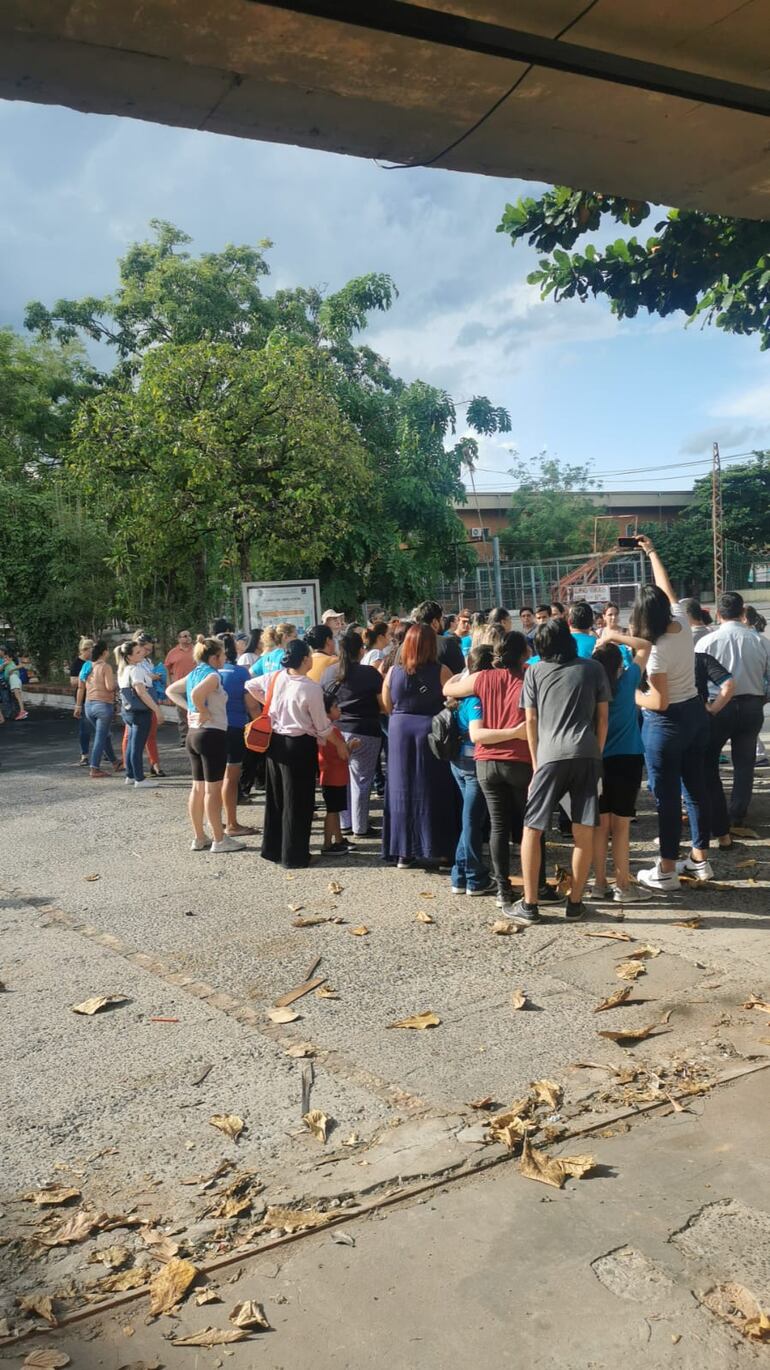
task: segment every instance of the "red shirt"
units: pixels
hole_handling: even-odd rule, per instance
[[[525,720],[525,711],[521,704],[523,677],[513,676],[508,670],[498,668],[479,672],[476,677],[476,693],[482,704],[483,725],[491,729],[506,729],[520,726]],[[474,760],[513,760],[532,764],[527,739],[523,738],[495,744],[475,744]]]
[[[195,663],[192,646],[185,648],[177,645],[168,652],[164,662],[169,674],[169,682],[172,683],[187,676],[195,667]]]
[[[349,763],[339,756],[330,735],[329,740],[318,749],[318,760],[321,786],[347,787],[349,779]],[[340,732],[335,728],[331,732],[340,738]]]

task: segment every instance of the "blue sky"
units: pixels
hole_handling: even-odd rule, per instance
[[[116,260],[130,242],[145,236],[150,217],[170,219],[191,234],[197,251],[270,237],[275,245],[269,254],[273,287],[298,283],[333,289],[367,270],[388,271],[401,292],[390,314],[374,318],[366,340],[388,357],[396,372],[444,386],[457,400],[482,392],[512,412],[511,438],[485,443],[477,479],[480,488],[507,487],[512,445],[526,458],[544,449],[568,462],[590,463],[607,488],[686,488],[704,469],[715,438],[727,454],[770,443],[770,373],[756,341],[649,317],[618,323],[602,303],[543,303],[525,280],[534,256],[494,231],[506,202],[538,189],[530,184],[434,170],[386,171],[369,161],[24,103],[0,101],[0,323],[20,328],[26,301],[107,292],[116,284]],[[665,466],[667,470],[627,476],[613,474]]]

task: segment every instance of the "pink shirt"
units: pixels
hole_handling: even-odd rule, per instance
[[[283,670],[251,679],[244,688],[264,704],[271,679],[275,681],[270,708],[270,715],[275,732],[288,736],[309,735],[324,743],[333,729],[333,725],[326,712],[321,685],[305,676],[294,676]]]

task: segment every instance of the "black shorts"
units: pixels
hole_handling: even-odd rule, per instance
[[[233,726],[235,727],[228,726],[226,734],[227,744],[227,765],[241,765],[245,757],[246,749],[243,727]]]
[[[334,786],[322,785],[322,793],[326,808],[327,813],[337,814],[345,810],[347,806],[347,786]]]
[[[614,755],[603,759],[603,784],[600,799],[600,812],[628,818],[635,817],[636,803],[642,780],[643,755]]]
[[[186,744],[190,759],[193,782],[205,781],[211,783],[221,782],[224,778],[227,761],[227,734],[225,730],[213,728],[189,728]]]
[[[528,791],[524,820],[525,826],[541,831],[547,829],[551,814],[559,801],[569,794],[571,823],[580,825],[597,826],[599,820],[598,783],[601,776],[601,762],[588,758],[574,758],[554,761],[540,766],[535,772]]]

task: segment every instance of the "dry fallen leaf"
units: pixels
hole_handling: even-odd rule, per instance
[[[493,934],[501,936],[508,936],[517,934],[520,930],[516,924],[507,919],[497,919],[489,926]]]
[[[300,1018],[300,1014],[294,1009],[289,1007],[279,1007],[268,1010],[266,1015],[271,1022],[278,1024],[287,1024],[296,1021]]]
[[[661,954],[661,949],[646,943],[645,945],[637,948],[632,952],[626,953],[629,960],[641,960],[655,958]]]
[[[322,1226],[329,1222],[335,1214],[309,1209],[293,1209],[281,1206],[269,1206],[261,1226],[262,1230],[277,1230],[291,1233],[304,1228],[313,1228]]]
[[[433,924],[435,919],[427,912],[423,910],[418,910],[415,916],[416,921],[426,924]]]
[[[68,1245],[85,1240],[96,1228],[101,1226],[108,1215],[80,1209],[59,1228],[55,1232],[52,1236],[41,1235],[39,1239],[46,1246]]]
[[[304,908],[304,904],[294,903],[289,903],[287,906],[288,910],[294,913],[298,913]]]
[[[88,1262],[102,1264],[113,1270],[118,1270],[130,1260],[133,1253],[129,1247],[117,1245],[111,1245],[93,1251],[88,1258]]]
[[[523,989],[519,989],[512,992],[511,999],[511,1008],[516,1011],[526,1008],[528,1002],[526,993]]]
[[[625,1002],[629,997],[631,993],[631,986],[626,986],[618,989],[594,1007],[593,1012],[597,1013],[609,1010],[614,1008]]]
[[[300,1042],[293,1044],[287,1048],[284,1054],[289,1057],[297,1059],[312,1057],[316,1054],[316,1049],[312,1042]]]
[[[75,1188],[52,1184],[35,1191],[29,1192],[23,1195],[24,1200],[42,1207],[63,1205],[81,1196],[81,1191]]]
[[[692,930],[702,928],[702,920],[700,916],[695,916],[691,918],[683,920],[675,920],[672,924],[672,926],[680,927]]]
[[[757,867],[759,863],[757,859],[753,858],[747,858],[735,863],[735,869],[749,869]]]
[[[504,1144],[510,1149],[526,1137],[529,1124],[525,1120],[532,1107],[532,1101],[528,1096],[513,1101],[507,1109],[489,1118],[490,1138]]]
[[[435,1027],[441,1024],[441,1018],[434,1013],[429,1011],[414,1015],[387,1025],[390,1028],[422,1030]]]
[[[311,915],[304,917],[297,917],[292,922],[292,927],[297,928],[305,928],[317,926],[337,921],[329,916],[319,915]]]
[[[614,1041],[621,1044],[626,1041],[633,1042],[643,1040],[650,1036],[660,1025],[660,1023],[653,1023],[653,1024],[637,1029],[628,1028],[620,1031],[601,1031],[597,1034],[606,1039]]]
[[[150,1282],[150,1313],[156,1315],[168,1312],[180,1302],[197,1276],[198,1270],[192,1263],[180,1258],[173,1258],[153,1276]]]
[[[602,929],[598,930],[585,930],[583,935],[587,937],[601,938],[614,940],[631,941],[635,940],[629,933],[615,929]]]
[[[754,829],[740,826],[731,826],[730,831],[731,834],[740,838],[748,838],[758,840],[759,835]]]
[[[616,976],[621,979],[634,981],[647,973],[646,968],[640,961],[629,961],[621,962],[616,968]]]
[[[71,1359],[67,1353],[57,1348],[44,1348],[40,1347],[30,1352],[22,1363],[29,1370],[61,1370],[61,1368],[70,1364]]]
[[[762,1308],[754,1294],[740,1283],[731,1282],[713,1287],[702,1296],[701,1301],[710,1311],[740,1331],[744,1336],[757,1341],[770,1342],[770,1311]]]
[[[37,1316],[53,1327],[58,1327],[58,1320],[54,1312],[52,1299],[50,1295],[38,1294],[23,1296],[16,1299],[17,1305],[24,1314],[31,1317]]]
[[[361,1135],[354,1129],[347,1138],[342,1141],[342,1145],[348,1147],[353,1147],[359,1145],[361,1142]]]
[[[335,1000],[339,998],[338,992],[332,987],[327,985],[321,987],[315,991],[315,997],[322,999],[330,999]]]
[[[488,1095],[469,1102],[468,1106],[473,1109],[478,1110],[486,1110],[491,1109],[494,1105],[495,1101],[493,1096]]]
[[[569,1176],[580,1178],[594,1168],[596,1163],[593,1157],[589,1155],[555,1158],[533,1147],[528,1138],[525,1138],[519,1165],[520,1172],[527,1178],[559,1188],[563,1186],[565,1179]]]
[[[208,1327],[199,1331],[171,1341],[170,1345],[181,1347],[192,1346],[209,1347],[246,1340],[249,1334],[247,1330],[238,1328],[222,1329]]]
[[[132,1267],[119,1273],[107,1276],[95,1282],[89,1287],[95,1291],[96,1297],[101,1298],[105,1293],[125,1292],[129,1290],[141,1287],[148,1282],[150,1272],[148,1268],[142,1267]]]
[[[339,882],[333,880],[328,885],[328,891],[333,895],[338,895],[342,893],[344,888]]]
[[[115,995],[109,996],[94,996],[76,1005],[72,1006],[72,1011],[82,1015],[91,1016],[108,1006],[127,1003],[128,1001],[127,996]]]
[[[235,1305],[228,1316],[230,1321],[237,1327],[244,1328],[256,1328],[269,1330],[270,1326],[262,1306],[253,1300],[246,1300]]]
[[[92,873],[85,876],[83,878],[85,881],[90,882],[98,881],[100,878],[100,874],[96,873]]]
[[[222,1302],[220,1294],[214,1289],[210,1287],[206,1287],[195,1294],[195,1302],[197,1306],[202,1306],[211,1303],[215,1303]]]
[[[369,930],[367,926],[363,924],[349,930],[352,935],[359,937],[369,935]]]
[[[423,899],[434,899],[436,896],[434,892],[428,891],[419,891],[419,897]]]
[[[744,1009],[756,1009],[764,1013],[770,1014],[770,1003],[762,1000],[753,994],[739,1006]]]
[[[245,1126],[245,1121],[236,1115],[225,1115],[215,1114],[209,1120],[210,1124],[222,1132],[235,1141],[237,1141]]]
[[[534,1091],[538,1103],[544,1104],[553,1110],[559,1107],[563,1097],[562,1087],[555,1081],[548,1079],[540,1079],[533,1082],[531,1087]]]
[[[329,1118],[321,1111],[316,1109],[308,1112],[303,1115],[303,1121],[307,1127],[316,1138],[324,1144],[327,1138],[327,1133]]]
[[[153,1257],[163,1262],[167,1262],[177,1255],[179,1250],[179,1244],[163,1233],[159,1232],[156,1228],[149,1227],[141,1230],[140,1234],[144,1242],[150,1250]]]

